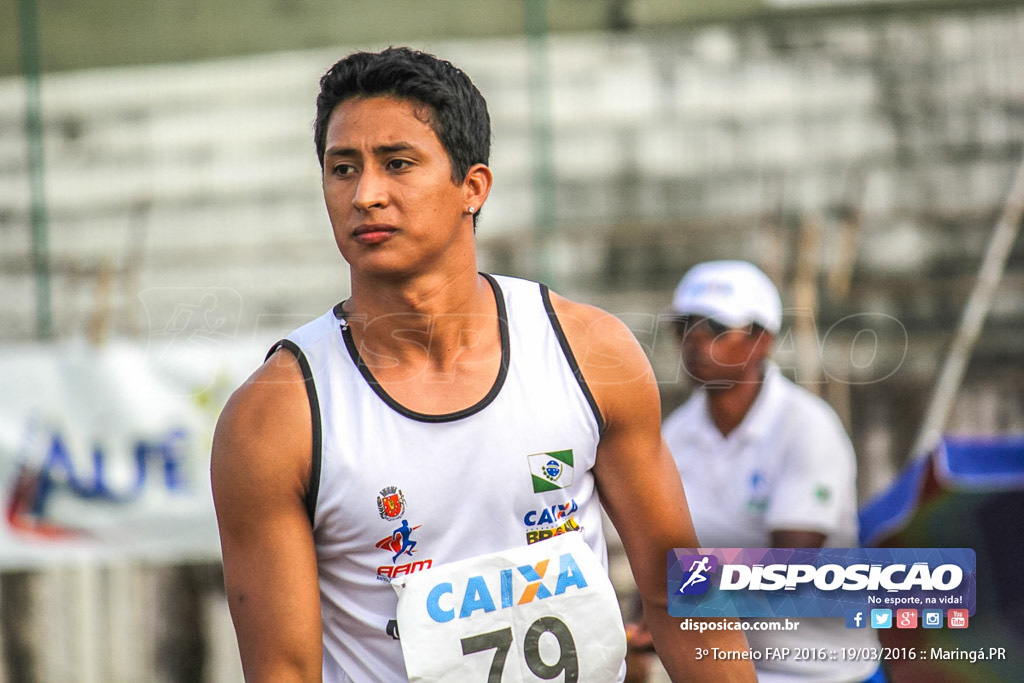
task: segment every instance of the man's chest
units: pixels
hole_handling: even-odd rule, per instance
[[[728,547],[757,546],[768,542],[768,532],[764,524],[765,513],[771,503],[778,474],[778,457],[768,449],[758,450],[744,444],[728,443],[725,439],[709,443],[697,442],[688,448],[679,449],[677,459],[696,530],[702,543],[716,546],[724,544]]]

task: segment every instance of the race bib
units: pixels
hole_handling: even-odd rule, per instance
[[[397,619],[409,681],[428,683],[534,683],[541,681],[604,683],[616,681],[626,653],[625,635],[616,597],[607,573],[580,533],[573,532],[526,546],[437,566],[391,582],[399,596]]]

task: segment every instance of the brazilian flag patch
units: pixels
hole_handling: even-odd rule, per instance
[[[534,493],[538,493],[568,488],[573,483],[573,453],[570,449],[552,452],[533,454],[527,456],[532,479]]]

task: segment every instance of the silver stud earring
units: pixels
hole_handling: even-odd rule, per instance
[[[468,213],[473,214],[475,211],[475,207],[471,207],[473,206],[467,208],[468,212]]]

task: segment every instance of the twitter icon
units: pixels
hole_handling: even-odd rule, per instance
[[[892,611],[889,609],[871,609],[871,624],[872,628],[881,629],[887,629],[892,628]]]

